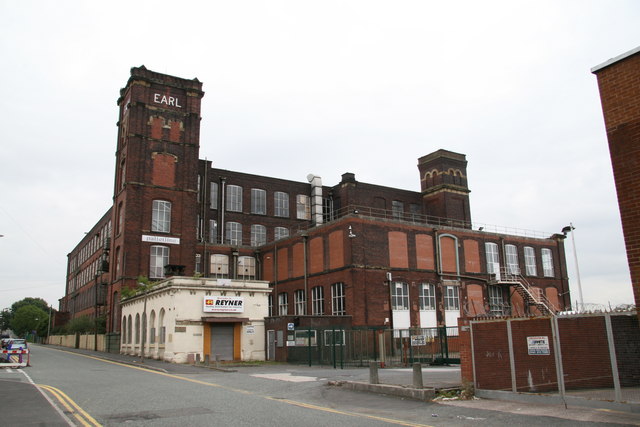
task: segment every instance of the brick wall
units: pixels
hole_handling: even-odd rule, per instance
[[[640,204],[640,180],[637,175],[640,171],[640,52],[636,52],[602,68],[596,67],[594,72],[597,76],[608,141],[625,241],[628,261],[636,306],[640,306],[640,218],[637,214]]]
[[[534,318],[530,319],[511,319],[495,321],[471,321],[471,331],[461,330],[461,371],[463,381],[473,381],[473,373],[475,368],[476,389],[513,390],[513,380],[515,380],[516,391],[533,392],[554,391],[558,390],[555,352],[556,348],[553,341],[552,318]],[[562,366],[566,389],[611,388],[614,384],[604,315],[585,315],[558,318],[558,324],[561,347]],[[622,386],[640,386],[640,369],[637,362],[637,357],[640,347],[640,331],[635,313],[616,313],[611,315],[611,323],[618,369]],[[527,337],[547,337],[549,344],[549,355],[529,354]],[[511,354],[508,345],[508,330],[510,326],[513,349]],[[514,361],[515,379],[511,374],[510,356]],[[473,356],[475,367],[472,361],[471,336],[473,336]]]

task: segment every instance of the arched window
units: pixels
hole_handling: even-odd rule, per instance
[[[130,344],[131,344],[133,339],[132,334],[132,319],[131,315],[128,316],[127,325],[127,343]]]
[[[140,317],[139,313],[137,313],[135,319],[135,339],[134,343],[137,344],[141,343],[140,342],[140,334],[141,328],[140,321]]]
[[[251,227],[251,246],[261,246],[266,244],[266,226],[258,224],[252,224]]]
[[[225,231],[226,235],[225,239],[227,244],[234,245],[242,245],[242,224],[235,222],[227,222],[225,226]]]
[[[163,307],[160,311],[158,322],[158,328],[159,332],[158,337],[159,344],[163,344],[165,343],[166,331],[164,324],[165,311]]]
[[[125,344],[128,342],[127,339],[127,321],[126,316],[123,316],[122,321],[121,339],[121,343]]]
[[[156,314],[154,310],[152,310],[149,317],[149,329],[150,333],[149,338],[149,344],[155,344],[156,342]]]
[[[507,272],[510,274],[520,274],[520,270],[518,260],[517,246],[508,243],[505,247],[505,252]]]
[[[408,284],[403,282],[393,282],[391,286],[391,304],[393,310],[409,310],[409,301]]]
[[[229,275],[229,258],[227,255],[219,254],[212,254],[210,260],[210,273],[212,277],[221,278],[227,278]]]
[[[255,258],[247,256],[238,257],[237,264],[237,277],[241,279],[248,280],[254,280],[256,277],[256,263]]]

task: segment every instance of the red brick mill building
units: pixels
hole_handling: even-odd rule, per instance
[[[636,306],[640,306],[640,218],[637,213],[640,206],[640,180],[637,175],[640,170],[640,46],[594,67],[592,71],[597,77],[608,142],[616,188],[634,297]]]
[[[136,287],[140,275],[156,280],[169,276],[195,276],[214,279],[261,280],[270,282],[269,317],[265,323],[272,333],[282,332],[290,322],[298,326],[335,325],[347,328],[385,328],[402,329],[457,325],[457,317],[539,314],[571,307],[562,234],[531,236],[503,234],[471,222],[466,156],[441,149],[417,159],[421,191],[416,192],[359,182],[353,173],[344,173],[340,182],[326,187],[319,176],[310,175],[299,182],[215,168],[211,161],[199,159],[202,83],[153,72],[143,67],[131,68],[131,76],[120,94],[113,205],[69,255],[66,292],[59,308],[73,318],[83,315],[107,317],[107,332],[121,331],[120,301],[123,287]]]

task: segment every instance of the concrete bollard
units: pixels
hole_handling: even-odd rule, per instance
[[[369,371],[370,377],[369,382],[370,380],[370,384],[379,384],[378,366],[378,362],[370,362],[370,367]]]
[[[204,356],[204,362],[205,366],[209,366],[210,362],[210,355],[206,354]]]
[[[219,368],[221,356],[218,354],[216,354],[215,357],[215,367],[218,368]]]
[[[414,388],[418,389],[422,389],[423,387],[423,379],[422,375],[421,364],[419,363],[414,363],[413,366],[413,384]]]

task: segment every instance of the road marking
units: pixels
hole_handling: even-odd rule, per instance
[[[316,377],[302,376],[292,376],[291,373],[276,373],[272,374],[254,374],[249,376],[256,377],[283,381],[292,382],[315,382],[318,380]]]
[[[132,366],[127,364],[104,359],[98,357],[56,349],[56,350],[78,356],[92,359],[103,362],[162,376],[211,387],[219,388],[247,395],[252,395],[273,401],[282,402],[287,404],[304,408],[354,417],[377,420],[398,425],[416,427],[433,427],[429,425],[409,422],[395,419],[380,417],[359,413],[342,411],[326,407],[285,399],[279,399],[267,396],[263,396],[250,391],[238,389],[218,384],[194,379],[157,371],[137,366]]]
[[[432,426],[393,419],[382,417],[350,412],[338,410],[331,408],[310,404],[284,399],[280,399],[265,397],[266,399],[285,403],[296,406],[320,411],[361,418],[365,418],[389,423],[399,425],[415,427],[432,427]]]
[[[29,383],[36,387],[38,391],[49,403],[53,407],[56,412],[58,412],[62,419],[71,427],[75,427],[75,425],[57,405],[51,399],[40,387],[38,387],[27,373],[21,370],[19,372],[24,375],[27,379]]]
[[[58,399],[58,400],[67,410],[73,416],[85,427],[103,427],[94,418],[85,411],[68,396],[60,390],[54,387],[41,384],[37,386],[46,390]]]

